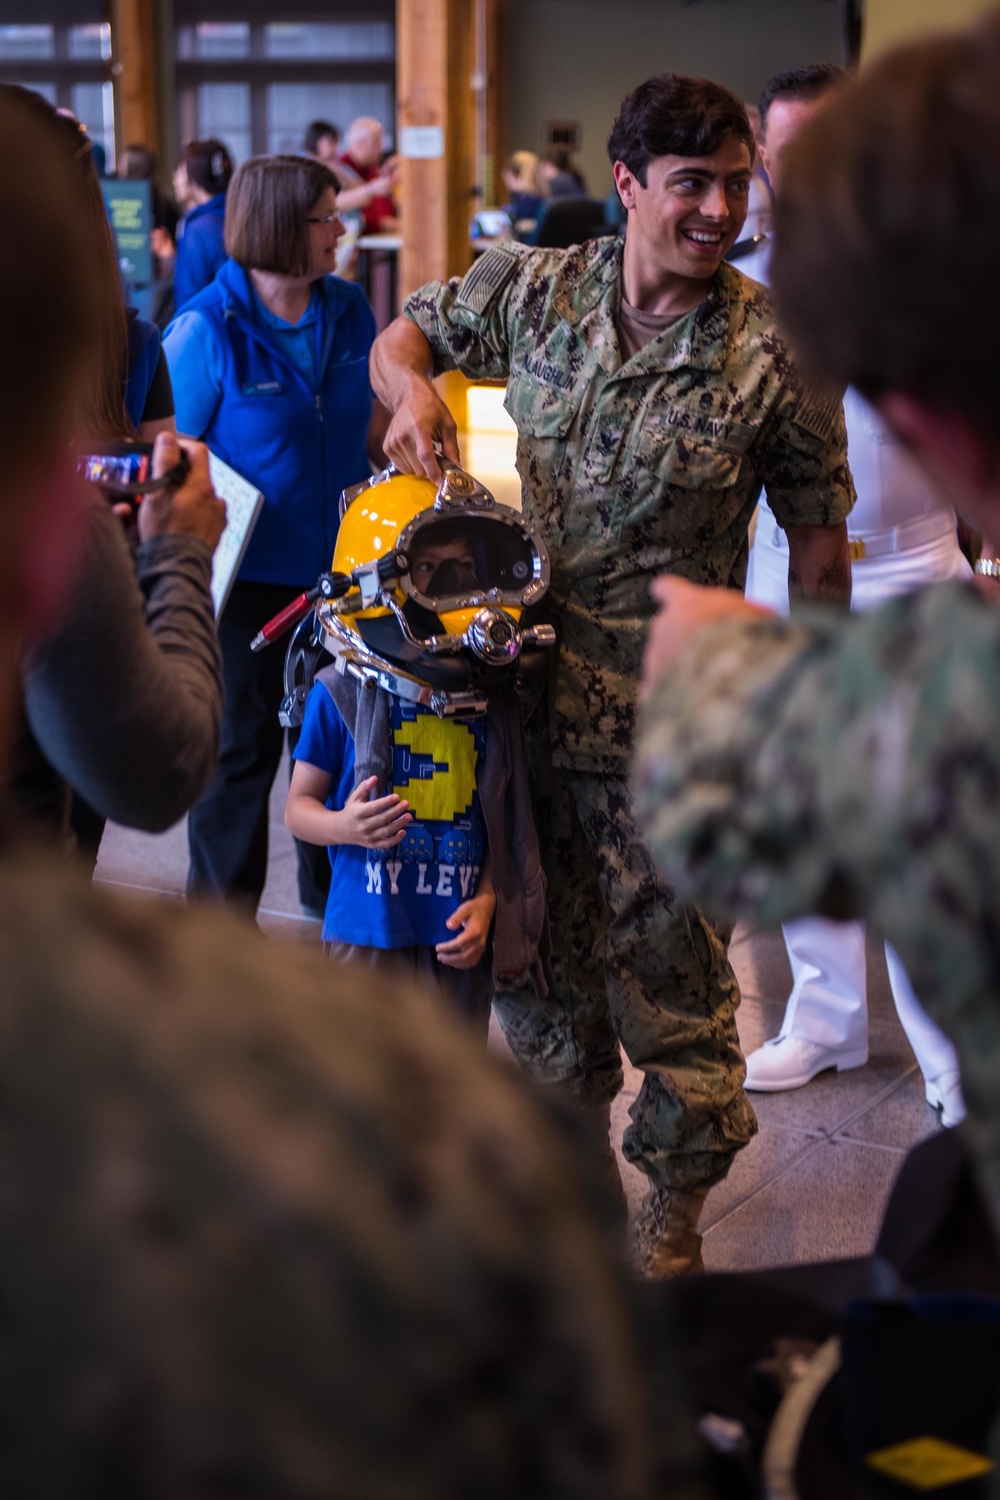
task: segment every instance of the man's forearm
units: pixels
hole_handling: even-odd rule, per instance
[[[461,463],[456,424],[450,411],[433,386],[434,362],[431,345],[419,327],[407,318],[399,317],[374,342],[370,364],[372,384],[377,396],[391,416],[383,443],[385,454],[402,471],[439,481],[441,462]]]
[[[835,527],[807,526],[788,528],[786,533],[789,546],[789,572],[788,576],[789,602],[791,610],[804,603],[830,603],[849,608],[851,599],[851,564],[846,521]]]
[[[430,382],[434,374],[433,352],[427,338],[409,318],[398,317],[377,337],[371,351],[370,368],[372,384],[376,395],[390,413],[394,413],[408,399],[416,382]]]

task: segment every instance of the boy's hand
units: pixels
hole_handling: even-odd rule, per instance
[[[494,890],[490,889],[478,893],[460,905],[445,924],[451,930],[462,929],[458,937],[436,945],[436,953],[440,964],[458,969],[469,969],[475,967],[484,953],[496,905]]]
[[[379,779],[373,775],[357,785],[337,815],[340,836],[337,842],[358,845],[371,849],[390,849],[401,842],[412,819],[408,803],[394,793],[374,800],[368,800]]]

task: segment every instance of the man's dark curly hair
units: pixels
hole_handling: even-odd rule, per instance
[[[734,93],[711,80],[666,72],[644,82],[624,98],[608,139],[608,152],[612,165],[620,159],[644,187],[649,161],[664,156],[702,157],[712,154],[731,136],[745,143],[753,159],[755,145],[752,129],[743,103]]]

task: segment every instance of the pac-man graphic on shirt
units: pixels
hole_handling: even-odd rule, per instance
[[[473,730],[464,723],[439,719],[436,715],[419,715],[394,730],[393,790],[409,802],[414,818],[420,821],[451,821],[466,814],[471,807],[476,784],[477,752]]]

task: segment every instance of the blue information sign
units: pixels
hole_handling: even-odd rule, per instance
[[[147,181],[103,179],[101,185],[116,242],[119,266],[124,279],[134,285],[144,285],[152,281],[154,273],[150,240],[152,227],[151,184]]]

